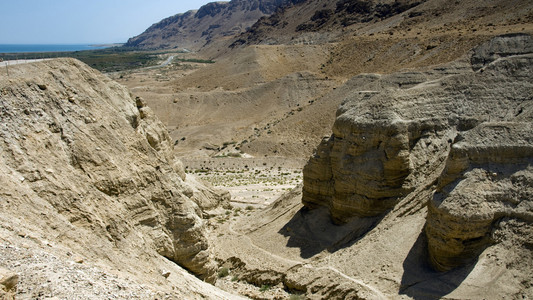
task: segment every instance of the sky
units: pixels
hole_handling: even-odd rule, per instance
[[[193,9],[199,9],[202,5],[215,0],[59,0],[0,0],[0,44],[79,44],[122,43],[128,39],[141,33],[153,24],[167,17]]]

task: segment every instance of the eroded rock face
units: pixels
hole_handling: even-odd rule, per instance
[[[428,217],[425,230],[428,240],[430,259],[437,269],[445,271],[471,262],[488,246],[498,240],[494,233],[495,228],[503,219],[511,219],[529,223],[533,221],[533,170],[533,127],[531,123],[485,123],[457,137],[458,142],[453,145],[444,171],[439,179],[437,190],[429,203]]]
[[[532,37],[527,35],[510,35],[494,39],[474,50],[471,60],[440,68],[439,74],[429,71],[416,76],[401,74],[377,77],[374,81],[356,87],[358,91],[344,102],[338,110],[332,137],[323,140],[304,170],[303,204],[310,207],[319,205],[329,207],[333,219],[342,224],[353,217],[367,217],[382,216],[400,200],[414,192],[420,185],[429,187],[438,182],[434,196],[430,199],[425,232],[428,242],[430,260],[437,270],[447,270],[471,262],[491,243],[498,240],[495,228],[510,220],[530,226],[533,220],[532,183],[533,139],[531,127],[533,119],[533,62]],[[420,83],[402,85],[417,77]],[[522,240],[532,239],[521,236]]]
[[[29,220],[53,236],[60,232],[72,237],[67,243],[81,245],[94,244],[93,253],[105,252],[106,242],[100,245],[100,240],[106,240],[119,249],[143,249],[144,253],[156,252],[179,264],[205,280],[214,280],[215,267],[211,260],[200,208],[193,200],[211,197],[211,204],[222,199],[218,192],[186,179],[182,164],[173,157],[172,144],[166,130],[141,99],[134,100],[126,89],[76,60],[62,59],[26,65],[10,70],[10,79],[0,81],[1,100],[0,105],[0,147],[1,191],[3,212],[18,220]],[[86,232],[86,237],[75,236],[79,232]]]
[[[443,162],[450,145],[449,141],[453,136],[448,116],[439,115],[439,108],[428,103],[430,94],[419,96],[419,92],[426,93],[426,87],[423,83],[414,87],[398,91],[398,86],[412,86],[413,74],[376,77],[375,81],[357,88],[363,89],[342,104],[337,113],[337,118],[333,128],[333,134],[329,139],[325,139],[304,169],[304,190],[303,203],[308,206],[317,205],[329,206],[334,221],[343,223],[354,217],[375,217],[381,215],[396,204],[398,200],[407,195]],[[420,104],[429,110],[424,115],[417,108]],[[391,87],[384,91],[379,91],[383,85]],[[433,75],[418,74],[425,79]],[[377,90],[365,90],[371,88]]]
[[[528,54],[533,52],[533,40],[528,34],[509,34],[507,35],[499,36],[477,47],[471,57],[472,68],[476,71],[482,68],[492,62],[500,58],[504,58],[510,56]]]

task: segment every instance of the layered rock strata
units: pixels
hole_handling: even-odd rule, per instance
[[[503,218],[509,218],[530,224],[532,220],[531,179],[532,145],[531,126],[533,119],[533,82],[531,78],[533,62],[532,36],[518,34],[497,37],[474,50],[469,60],[438,68],[440,75],[435,73],[436,69],[413,76],[409,73],[379,76],[356,87],[356,92],[345,100],[337,112],[332,136],[323,140],[304,169],[303,204],[309,207],[327,206],[335,222],[344,223],[355,217],[380,217],[421,185],[431,186],[438,181],[435,194],[429,202],[426,232],[431,262],[438,270],[447,270],[470,262],[494,240],[493,230]]]
[[[76,60],[60,59],[10,68],[10,78],[0,80],[1,101],[0,106],[0,167],[2,211],[13,220],[26,220],[53,238],[61,237],[72,249],[111,259],[117,248],[126,256],[159,254],[179,264],[205,280],[213,281],[215,266],[211,259],[200,205],[209,208],[221,204],[227,196],[186,177],[181,163],[173,158],[171,141],[165,128],[141,99],[134,100],[125,88]]]
[[[533,220],[533,169],[533,123],[509,122],[484,123],[472,130],[458,135],[447,160],[446,167],[439,180],[436,192],[428,204],[429,209],[425,231],[428,239],[430,259],[437,269],[445,271],[468,263],[478,256],[482,250],[497,240],[493,232],[502,219],[512,219],[531,224]]]

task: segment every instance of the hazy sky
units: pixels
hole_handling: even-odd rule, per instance
[[[150,26],[164,18],[193,9],[199,9],[202,5],[215,0],[76,0],[0,0],[0,44],[80,44],[126,42],[128,38],[138,35]]]

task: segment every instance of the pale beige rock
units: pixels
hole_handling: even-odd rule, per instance
[[[525,55],[510,59],[501,59],[475,73],[466,71],[465,75],[450,76],[434,81],[427,81],[406,89],[362,90],[345,101],[338,111],[331,138],[322,142],[304,170],[304,204],[321,204],[330,208],[333,218],[343,223],[353,216],[378,216],[395,205],[398,201],[409,193],[445,160],[456,132],[468,130],[483,122],[494,121],[507,121],[528,118],[531,112],[525,102],[531,91],[531,82],[525,75],[530,73],[531,55]],[[378,82],[399,82],[399,87],[404,78],[408,83],[411,77],[402,74],[382,76]],[[373,88],[371,83],[358,89]],[[518,35],[520,41],[528,39]],[[435,75],[427,73],[427,79]]]
[[[1,207],[2,227],[9,231],[14,228],[31,233],[49,249],[64,248],[83,257],[83,265],[92,265],[97,262],[139,281],[154,284],[161,276],[152,277],[162,263],[157,253],[180,265],[207,281],[213,281],[216,266],[211,257],[201,210],[193,198],[200,198],[214,207],[222,197],[211,188],[201,186],[201,182],[187,181],[182,164],[174,159],[171,142],[165,128],[141,99],[134,100],[125,88],[76,60],[62,59],[18,66],[10,69],[10,78],[0,78],[0,149]],[[209,289],[202,291],[194,284],[189,284],[191,295],[210,294]],[[175,289],[175,283],[170,282],[160,288],[167,291]],[[175,280],[184,279],[184,272],[173,268],[172,273],[180,274]]]
[[[533,127],[531,123],[505,123],[485,123],[472,130],[458,136],[459,142],[453,145],[444,171],[440,179],[437,190],[429,204],[427,223],[425,230],[428,240],[430,258],[434,266],[440,270],[448,270],[474,261],[485,248],[498,240],[496,232],[502,219],[512,219],[529,225],[533,220],[533,174],[531,166],[533,155]],[[527,239],[533,238],[531,234],[522,236]]]
[[[533,254],[531,250],[533,213],[533,175],[531,167],[533,160],[533,77],[532,37],[527,35],[507,35],[488,42],[473,51],[469,59],[423,73],[427,80],[404,89],[404,74],[382,75],[370,83],[355,87],[360,91],[346,99],[339,109],[331,137],[323,140],[304,169],[303,204],[311,209],[321,205],[328,208],[333,220],[342,224],[361,218],[373,217],[377,225],[385,218],[384,228],[392,227],[390,217],[405,217],[404,209],[418,211],[427,204],[427,217],[423,231],[403,265],[402,289],[410,296],[431,295],[442,296],[453,291],[442,292],[433,279],[426,281],[408,270],[424,270],[424,264],[416,267],[415,258],[423,259],[440,271],[449,271],[447,280],[466,280],[465,284],[450,297],[499,297],[503,295],[531,295],[529,270],[533,262]],[[363,238],[367,232],[360,232],[357,236]],[[392,82],[401,83],[395,89]]]
[[[0,288],[7,292],[12,292],[16,290],[16,286],[19,280],[19,276],[15,273],[3,268],[0,268]]]

